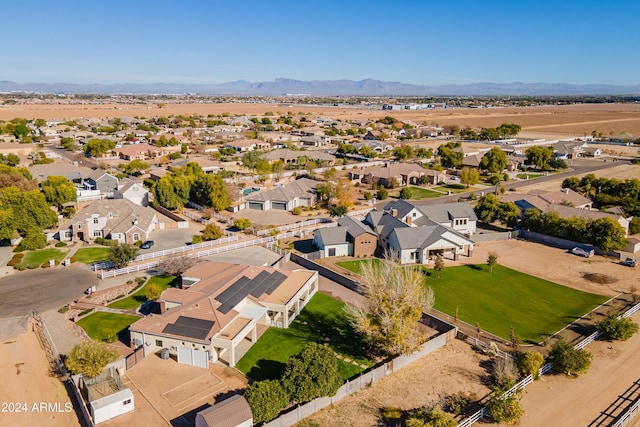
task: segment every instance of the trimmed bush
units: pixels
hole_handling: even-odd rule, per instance
[[[14,264],[14,269],[18,270],[19,271],[23,271],[27,269],[27,263],[21,262]]]
[[[37,269],[41,267],[41,264],[36,262],[32,262],[34,263],[29,263],[27,266],[28,269]]]
[[[40,267],[43,268],[50,268],[49,262],[45,262],[41,264]]]
[[[24,255],[23,253],[16,253],[9,261],[7,264],[7,266],[14,266],[19,263],[22,262]]]
[[[67,243],[63,242],[57,242],[55,245],[55,247],[66,247],[67,245]]]

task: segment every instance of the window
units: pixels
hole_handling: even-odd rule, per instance
[[[131,399],[128,399],[123,401],[123,406],[126,405],[131,404]]]
[[[93,219],[93,223],[96,224],[100,223],[99,222],[99,218],[98,217],[94,217]]]
[[[94,238],[101,237],[101,233],[102,234],[100,230],[94,230],[93,232],[93,236]]]
[[[161,340],[155,340],[155,346],[158,347],[162,347],[163,345],[163,341]]]
[[[336,254],[336,249],[334,248],[329,248],[329,255],[327,256],[335,256]]]

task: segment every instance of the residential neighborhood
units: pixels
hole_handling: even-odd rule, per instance
[[[409,419],[428,406],[395,392],[394,386],[383,390],[378,380],[409,382],[429,396],[437,394],[461,401],[457,413],[444,404],[432,406],[459,425],[470,425],[479,417],[497,422],[490,413],[493,404],[528,405],[523,389],[552,400],[534,381],[540,371],[548,382],[566,375],[553,353],[564,346],[598,348],[592,363],[599,366],[607,344],[618,349],[638,339],[632,332],[624,342],[604,341],[607,321],[636,318],[640,229],[637,149],[575,135],[550,139],[520,136],[520,125],[468,128],[426,124],[395,114],[446,109],[446,105],[397,109],[389,103],[365,119],[280,110],[267,104],[259,114],[162,115],[159,107],[150,116],[3,121],[1,200],[4,285],[0,284],[0,322],[7,322],[7,342],[14,346],[17,332],[30,333],[43,349],[35,352],[64,383],[77,425],[293,425],[299,422],[341,426],[326,408],[331,405],[349,425],[380,425],[394,421],[384,411],[355,415],[343,408],[370,392]],[[528,357],[541,360],[534,373],[513,362],[508,382],[496,382],[496,365]],[[106,357],[96,373],[82,363],[80,355],[93,350]],[[75,287],[67,301],[53,305],[51,295],[64,284]],[[4,131],[23,125],[27,134],[11,137]],[[587,365],[576,381],[592,378]],[[479,138],[481,133],[504,135],[494,140]],[[412,380],[404,375],[425,364]],[[28,300],[32,308],[15,313]],[[38,273],[49,279],[36,283]]]

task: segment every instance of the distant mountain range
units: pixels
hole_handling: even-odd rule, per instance
[[[290,94],[303,94],[317,96],[345,95],[378,96],[484,96],[496,95],[509,96],[566,95],[580,96],[599,95],[640,95],[640,85],[625,86],[619,85],[584,85],[560,83],[477,83],[461,85],[452,85],[430,86],[406,84],[398,82],[387,82],[369,79],[359,81],[347,80],[305,81],[279,78],[268,82],[250,82],[242,80],[216,84],[186,84],[164,83],[140,84],[130,83],[105,85],[97,84],[53,83],[31,83],[21,84],[10,81],[0,81],[0,92],[27,92],[81,94],[183,94],[187,93],[203,95],[233,95],[248,96],[255,95],[274,96]]]

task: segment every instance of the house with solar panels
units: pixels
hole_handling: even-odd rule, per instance
[[[287,328],[318,289],[318,272],[308,270],[277,270],[272,268],[213,262],[205,262],[183,272],[181,288],[170,288],[164,291],[158,301],[161,308],[161,314],[151,314],[129,326],[132,344],[136,348],[143,345],[145,356],[165,349],[181,363],[207,368],[209,363],[221,361],[233,367],[266,329],[271,326]]]

